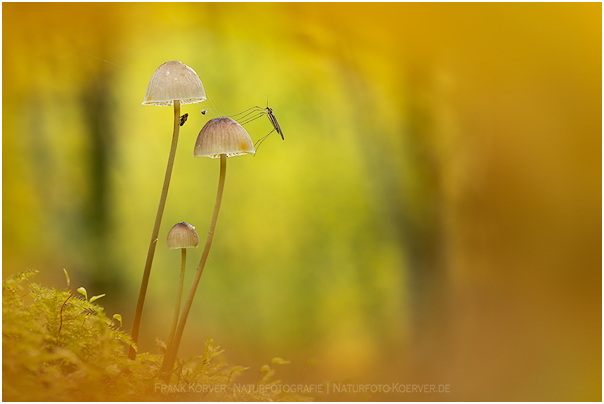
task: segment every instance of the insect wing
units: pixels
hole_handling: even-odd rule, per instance
[[[284,136],[279,124],[275,116],[271,111],[268,115],[269,119],[271,123],[275,129],[281,136],[284,141]]]

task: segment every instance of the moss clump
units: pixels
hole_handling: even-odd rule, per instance
[[[149,353],[138,354],[135,361],[129,360],[124,351],[133,344],[129,335],[120,329],[119,315],[109,319],[100,305],[91,302],[81,294],[67,290],[50,289],[31,283],[28,290],[21,284],[38,272],[30,270],[8,278],[2,283],[3,299],[3,400],[8,401],[186,401],[290,401],[310,398],[285,394],[271,388],[234,389],[232,383],[235,376],[244,368],[240,366],[232,368],[221,360],[221,351],[208,340],[203,354],[177,363],[170,384],[164,385],[158,378],[163,356]],[[257,387],[270,386],[272,382],[264,376]],[[33,302],[26,304],[25,297],[33,298]]]

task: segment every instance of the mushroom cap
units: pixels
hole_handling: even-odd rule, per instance
[[[159,66],[153,74],[149,82],[143,103],[143,105],[151,105],[164,106],[173,105],[173,100],[179,100],[181,104],[188,104],[200,102],[206,99],[204,88],[197,74],[193,69],[179,61],[170,61]]]
[[[194,157],[204,157],[217,158],[223,153],[228,157],[246,154],[254,154],[255,151],[253,143],[249,135],[246,131],[239,123],[232,119],[227,117],[217,117],[207,122],[201,130],[197,138],[194,150]]]
[[[167,237],[167,244],[169,249],[190,248],[194,247],[198,247],[199,243],[199,238],[198,234],[193,226],[185,222],[181,222],[173,226],[170,230]]]

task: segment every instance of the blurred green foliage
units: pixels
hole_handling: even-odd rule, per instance
[[[249,344],[289,349],[326,336],[337,339],[343,331],[362,344],[375,337],[397,340],[406,319],[404,304],[405,274],[401,241],[382,201],[381,179],[372,174],[368,155],[388,147],[393,155],[403,153],[401,142],[396,140],[401,124],[396,105],[383,99],[384,87],[372,85],[354,66],[341,65],[333,55],[313,56],[319,43],[298,47],[286,46],[286,38],[277,34],[265,5],[182,5],[178,7],[179,31],[169,33],[149,28],[148,21],[164,21],[168,7],[30,5],[27,20],[30,30],[14,37],[24,45],[6,47],[21,62],[7,65],[7,74],[23,77],[24,88],[14,88],[21,99],[8,103],[6,117],[24,110],[31,111],[23,121],[7,119],[4,124],[22,128],[24,136],[4,138],[6,150],[21,150],[6,154],[5,166],[13,167],[4,186],[24,195],[6,198],[5,209],[12,212],[5,225],[7,249],[15,255],[34,254],[29,264],[52,272],[54,263],[65,267],[96,290],[119,292],[107,305],[117,304],[128,323],[140,278],[170,142],[172,108],[140,106],[147,82],[156,67],[165,60],[178,59],[196,69],[210,97],[204,104],[182,106],[191,118],[183,127],[144,318],[148,345],[162,331],[169,316],[165,301],[171,301],[178,280],[178,257],[164,247],[166,233],[172,224],[185,220],[195,224],[202,235],[209,224],[219,170],[216,161],[191,158],[194,141],[203,123],[214,116],[233,114],[268,100],[285,130],[286,142],[272,134],[255,157],[230,158],[226,190],[216,238],[194,314],[204,319],[197,324],[190,322],[190,333],[202,332],[204,336],[246,334]],[[271,130],[269,119],[259,119],[246,126],[255,140]],[[400,188],[400,169],[395,169],[388,188]],[[326,32],[306,32],[307,40],[324,41]],[[366,118],[376,112],[389,118],[381,122]],[[244,22],[252,20],[255,33],[242,30]],[[45,231],[30,232],[34,224]],[[337,318],[338,330],[329,327]]]

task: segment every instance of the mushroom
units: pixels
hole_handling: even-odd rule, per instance
[[[193,69],[179,61],[170,61],[163,64],[157,68],[149,82],[143,103],[143,105],[150,105],[163,106],[176,105],[175,100],[181,105],[196,103],[206,100],[204,88],[197,74]]]
[[[195,229],[195,227],[185,222],[181,222],[173,226],[170,230],[167,237],[167,244],[169,249],[181,249],[181,256],[182,254],[180,277],[175,310],[168,340],[167,351],[169,351],[172,344],[178,320],[182,295],[184,280],[186,261],[186,248],[197,248],[199,245],[199,236]]]
[[[201,130],[197,138],[194,150],[194,157],[201,157],[220,158],[220,173],[216,201],[206,242],[201,258],[178,324],[171,349],[167,350],[162,364],[163,380],[168,383],[172,368],[173,369],[183,332],[196,290],[206,262],[213,239],[224,188],[226,169],[226,157],[255,153],[253,143],[249,135],[241,125],[229,117],[218,117],[207,122]]]
[[[200,102],[206,99],[203,86],[198,76],[194,70],[179,61],[171,61],[163,64],[156,69],[149,82],[143,103],[143,105],[174,106],[174,118],[172,142],[158,209],[149,247],[132,328],[132,339],[135,345],[138,341],[143,308],[153,259],[169,186],[178,141],[180,122],[180,105]],[[136,359],[136,350],[131,346],[129,352],[129,359]]]
[[[222,155],[226,155],[226,157],[255,153],[253,142],[247,132],[239,123],[232,119],[227,117],[220,117],[209,120],[204,126],[197,137],[193,157],[203,157],[218,158]]]

